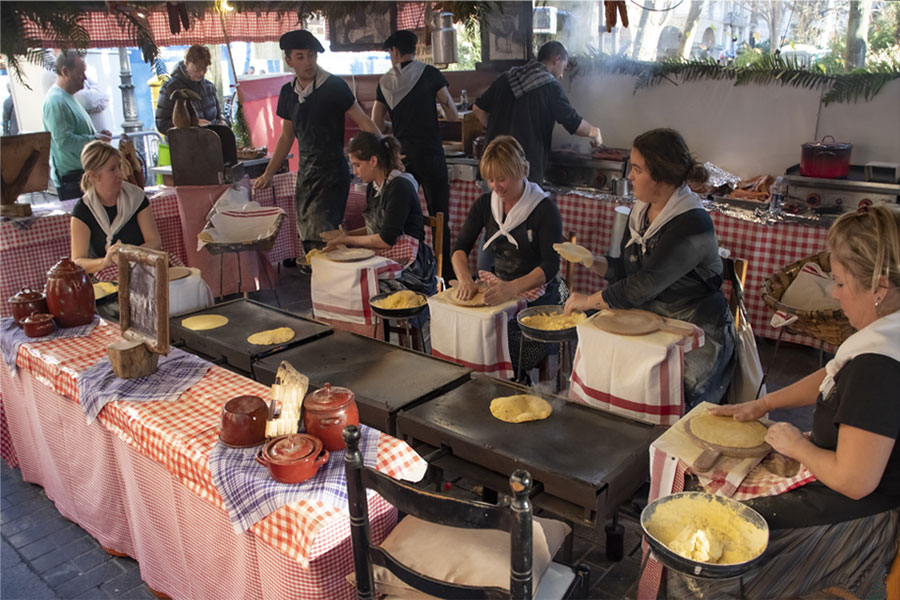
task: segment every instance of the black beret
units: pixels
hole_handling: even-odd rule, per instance
[[[279,43],[280,49],[287,51],[296,50],[313,50],[319,53],[324,53],[324,48],[315,36],[306,30],[294,30],[281,35]]]
[[[410,48],[415,49],[418,42],[418,39],[415,33],[409,30],[400,30],[395,32],[385,40],[382,46],[383,50],[389,50],[393,47],[404,48]]]

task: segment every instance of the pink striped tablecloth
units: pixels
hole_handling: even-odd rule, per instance
[[[223,402],[239,394],[268,395],[267,387],[215,366],[176,402],[109,403],[91,426],[86,425],[78,400],[77,375],[104,355],[107,344],[119,338],[118,327],[102,321],[88,337],[21,345],[17,359],[20,375],[14,378],[4,365],[0,370],[4,407],[12,440],[25,480],[43,485],[62,513],[80,524],[107,547],[131,555],[140,562],[142,576],[153,588],[175,597],[219,598],[224,588],[234,597],[300,598],[351,598],[354,591],[342,578],[353,569],[346,508],[301,502],[283,507],[257,523],[245,535],[235,535],[209,472],[208,456],[216,441]],[[377,468],[395,477],[421,477],[425,462],[405,443],[383,433],[379,439]],[[384,537],[396,521],[396,512],[375,494],[370,499],[370,512],[377,537]]]

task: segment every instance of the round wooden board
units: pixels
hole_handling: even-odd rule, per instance
[[[652,333],[662,328],[664,324],[662,317],[651,312],[637,309],[624,310],[620,309],[607,309],[594,316],[592,320],[595,326],[610,333],[621,335],[639,336]]]
[[[168,272],[169,281],[173,281],[177,280],[182,279],[189,276],[191,272],[190,268],[186,267],[178,266],[169,267]]]
[[[771,446],[765,442],[757,446],[748,448],[743,447],[727,446],[716,444],[705,440],[694,433],[691,428],[691,423],[692,419],[685,421],[685,430],[691,438],[701,445],[722,455],[741,458],[764,456],[772,450]]]
[[[372,249],[366,248],[339,248],[339,249],[324,253],[322,256],[336,262],[350,262],[364,260],[376,255]]]
[[[461,300],[456,297],[456,287],[449,289],[446,293],[445,298],[448,302],[457,306],[468,307],[482,307],[487,306],[484,300],[483,292],[477,293],[474,297],[467,300]]]

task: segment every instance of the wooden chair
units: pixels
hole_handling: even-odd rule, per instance
[[[368,600],[376,597],[373,564],[385,568],[406,584],[424,593],[443,598],[486,599],[510,598],[531,600],[533,596],[532,575],[532,508],[529,496],[532,484],[531,476],[525,470],[517,470],[510,478],[513,497],[494,504],[458,499],[419,489],[408,483],[396,480],[370,467],[363,466],[363,459],[358,447],[360,432],[356,426],[348,426],[342,431],[347,447],[345,461],[354,563],[358,598]],[[367,489],[374,490],[401,512],[431,523],[471,529],[493,529],[510,532],[510,588],[508,592],[498,588],[481,588],[447,583],[425,576],[401,563],[381,547],[371,544],[368,517]],[[542,580],[536,598],[586,598],[590,570],[582,566],[573,568],[551,563]],[[456,547],[447,551],[465,554],[466,548]],[[554,586],[553,590],[545,589],[545,584]]]
[[[437,261],[437,281],[438,291],[442,291],[445,287],[442,277],[443,263],[443,256],[442,251],[444,242],[443,237],[444,213],[439,212],[432,216],[424,216],[425,226],[432,228],[432,249]]]

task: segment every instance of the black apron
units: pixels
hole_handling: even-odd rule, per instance
[[[351,178],[348,161],[343,152],[342,140],[336,145],[331,131],[317,117],[316,110],[322,101],[315,88],[305,101],[294,106],[291,118],[299,147],[298,154],[299,161],[295,197],[295,209],[298,234],[302,241],[322,242],[320,235],[323,231],[336,230],[343,222]]]

